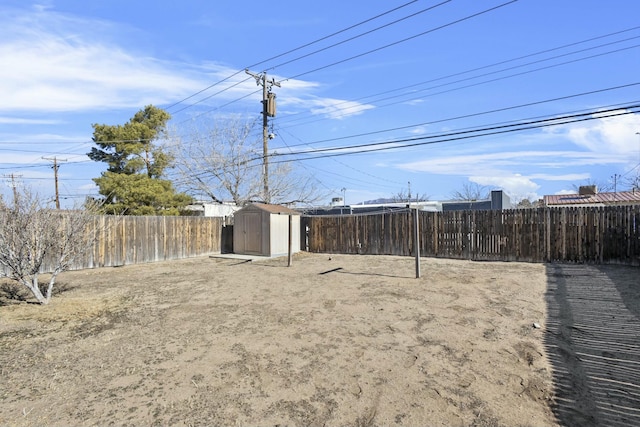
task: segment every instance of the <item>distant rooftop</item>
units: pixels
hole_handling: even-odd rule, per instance
[[[613,192],[590,194],[549,195],[545,195],[543,199],[545,206],[587,205],[615,205],[640,204],[640,191],[624,191],[622,192]]]

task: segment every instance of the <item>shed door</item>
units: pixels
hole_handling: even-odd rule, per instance
[[[257,212],[247,212],[242,217],[244,222],[243,227],[245,231],[244,236],[244,244],[245,252],[257,254],[261,254],[262,243],[261,228],[261,213]]]

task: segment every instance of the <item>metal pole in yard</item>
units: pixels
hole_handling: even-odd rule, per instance
[[[417,206],[415,210],[414,225],[414,246],[415,258],[416,278],[421,278],[420,263],[420,253],[419,230],[419,206]]]
[[[288,266],[289,268],[292,264],[292,260],[293,256],[292,252],[293,240],[292,236],[293,230],[293,215],[289,214],[288,231]]]

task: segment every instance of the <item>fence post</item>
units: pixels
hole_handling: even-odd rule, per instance
[[[421,274],[420,267],[420,252],[419,229],[419,207],[416,207],[415,211],[414,228],[414,244],[415,260],[416,278],[420,278]]]
[[[293,218],[292,214],[289,214],[288,223],[288,266],[289,268],[292,264],[292,257],[293,259],[292,253],[293,235],[292,237],[293,231]]]
[[[551,208],[545,207],[545,220],[544,222],[545,226],[545,261],[550,263],[551,259]]]

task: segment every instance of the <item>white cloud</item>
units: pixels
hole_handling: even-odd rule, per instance
[[[469,177],[470,181],[484,186],[488,186],[502,189],[511,197],[512,201],[516,203],[523,199],[536,200],[540,198],[537,192],[541,185],[536,184],[531,178],[517,174],[508,176],[473,176]]]
[[[624,159],[619,155],[602,155],[597,153],[573,151],[538,151],[530,150],[519,152],[497,152],[481,154],[465,154],[435,157],[396,165],[400,169],[416,172],[428,173],[449,176],[468,177],[469,180],[478,184],[503,189],[515,202],[525,198],[533,200],[540,198],[538,191],[541,187],[536,181],[548,181],[572,183],[591,178],[588,172],[567,170],[566,167],[616,164],[624,163]]]
[[[579,146],[587,149],[593,152],[630,155],[637,160],[640,147],[640,140],[636,132],[640,131],[640,115],[634,114],[628,114],[619,116],[601,118],[591,121],[548,128],[547,132],[557,136],[563,136],[571,142]]]
[[[123,48],[110,38],[121,29],[102,21],[87,21],[40,8],[35,11],[4,10],[0,19],[0,55],[3,59],[3,65],[0,69],[0,92],[4,93],[0,111],[76,111],[89,108],[122,107],[140,106],[142,102],[164,103],[203,88],[203,81],[193,76],[193,72],[175,72],[176,64],[160,61]]]
[[[422,104],[426,101],[422,99],[415,99],[413,100],[406,101],[402,104],[413,106]]]
[[[561,190],[555,193],[555,195],[570,195],[577,194],[577,191],[573,190],[569,190],[565,189],[566,190]]]
[[[586,180],[590,178],[590,174],[586,173],[569,173],[565,174],[561,174],[557,175],[549,174],[532,174],[528,175],[530,179],[535,179],[549,181],[557,181],[574,182],[582,180]]]
[[[352,116],[361,114],[365,111],[374,108],[374,106],[369,104],[363,104],[356,102],[330,98],[319,98],[306,101],[311,107],[311,114],[324,115],[333,119],[343,119]]]
[[[410,134],[415,135],[421,135],[425,134],[427,130],[426,126],[417,126],[409,131]]]
[[[569,166],[620,164],[625,162],[624,156],[616,155],[602,155],[597,153],[574,151],[529,151],[498,152],[481,154],[467,154],[436,157],[395,165],[399,168],[412,171],[462,176],[468,176],[470,171],[484,175],[494,175],[505,169],[509,173],[519,173],[522,168],[532,169],[536,168],[543,169],[565,168]]]
[[[96,193],[99,188],[96,184],[92,182],[92,183],[85,184],[77,187],[78,192],[79,191],[93,192],[95,191]]]
[[[24,125],[54,125],[63,123],[59,120],[49,119],[32,119],[24,118],[8,117],[4,117],[0,116],[0,124],[10,124],[17,125],[15,124]]]
[[[2,158],[2,164],[27,165],[40,164],[40,163],[44,164],[46,162],[40,158],[43,156],[41,151],[32,150],[35,152],[31,153],[17,152],[13,148],[5,150],[4,145],[1,152]]]
[[[243,71],[211,61],[196,65],[160,60],[145,51],[144,39],[149,36],[138,30],[108,21],[82,18],[57,12],[44,3],[30,9],[0,9],[0,55],[3,59],[3,65],[0,69],[0,91],[3,95],[0,112],[10,113],[0,118],[0,124],[55,124],[44,119],[24,116],[37,113],[74,112],[105,109],[136,108],[146,104],[171,104],[189,97],[182,105],[187,106],[194,104],[209,105],[245,97],[250,101],[262,100],[261,89],[253,78]],[[312,93],[322,86],[316,82],[284,78],[276,75],[268,75],[282,84],[275,89],[280,106],[308,110],[337,120],[360,114],[374,106],[340,99],[318,97]],[[197,93],[216,82],[220,82],[201,93]],[[128,40],[137,40],[132,47]]]

